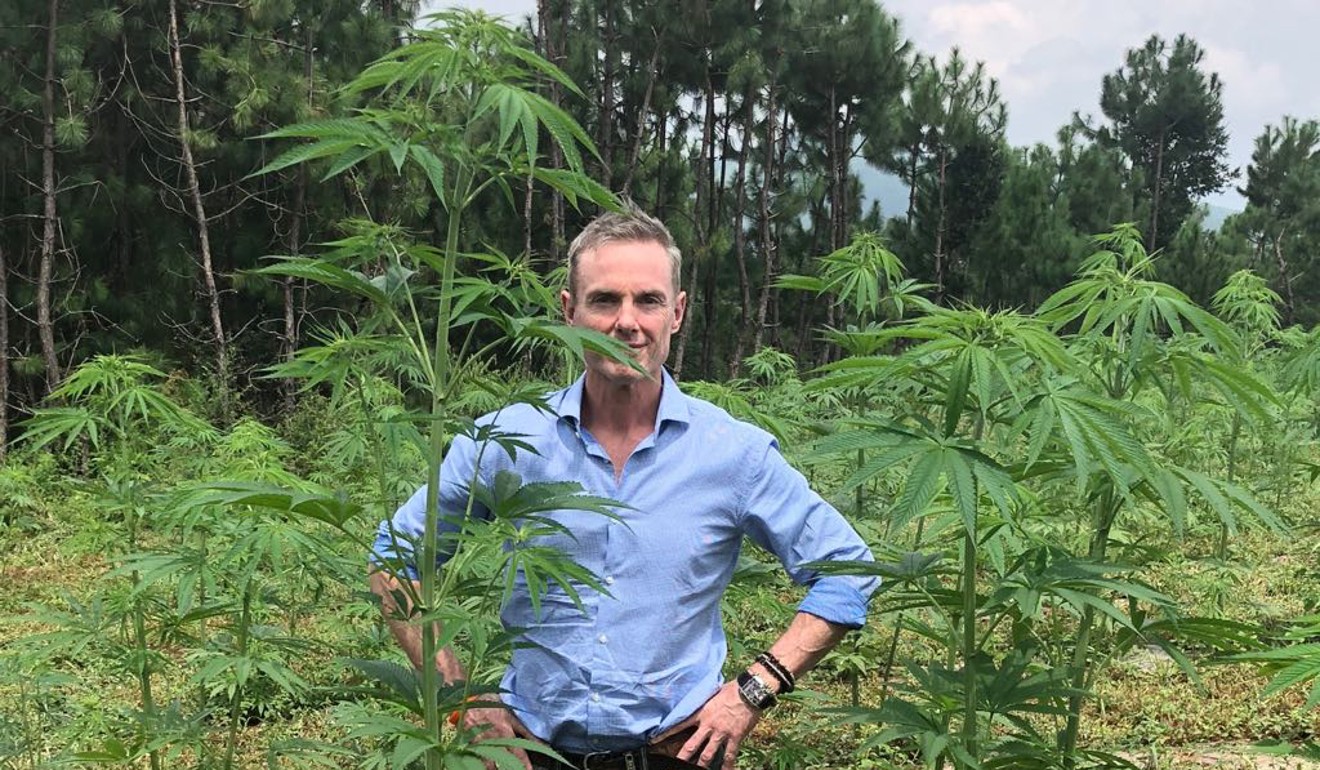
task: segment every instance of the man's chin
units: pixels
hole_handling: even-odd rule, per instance
[[[609,380],[621,383],[637,382],[658,379],[646,370],[639,370],[621,361],[606,360],[601,362],[595,367],[596,372]],[[638,364],[645,367],[645,363],[638,360]]]

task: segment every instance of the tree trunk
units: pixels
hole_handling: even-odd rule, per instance
[[[736,378],[740,370],[747,327],[749,322],[752,303],[746,253],[746,231],[744,220],[746,213],[746,176],[747,158],[750,152],[754,118],[753,101],[754,92],[750,84],[744,96],[741,143],[735,176],[734,243],[735,260],[738,271],[740,294],[739,322],[735,334],[735,347],[729,363],[728,378]]]
[[[296,306],[294,294],[294,278],[289,276],[282,279],[284,328],[281,343],[281,358],[286,362],[290,362],[296,354],[299,345]],[[305,164],[301,164],[297,172],[292,215],[288,239],[288,248],[290,255],[296,256],[300,254],[307,182]],[[291,413],[295,407],[298,382],[297,378],[286,378],[282,383],[284,405],[286,413]]]
[[[708,379],[714,378],[713,358],[719,311],[719,257],[710,252],[707,267],[707,281],[704,293],[705,309],[705,325],[703,331],[702,362],[702,377]],[[732,114],[727,108],[727,97],[726,93],[726,111],[721,122],[721,156],[719,162],[718,185],[712,175],[711,213],[707,231],[707,240],[713,238],[719,223],[724,221],[724,205],[727,186],[727,160],[731,144],[729,135],[732,129]]]
[[[117,233],[115,239],[116,268],[110,277],[109,284],[113,293],[126,293],[130,266],[133,262],[133,251],[135,230],[131,207],[127,205],[118,205],[114,207],[116,211]],[[127,117],[123,112],[116,112],[109,119],[116,137],[110,150],[114,155],[113,161],[108,162],[112,174],[124,179],[129,178],[131,161],[129,151],[132,143],[129,137],[131,126]]]
[[[1153,252],[1158,242],[1159,211],[1162,189],[1162,165],[1164,150],[1164,133],[1162,129],[1156,145],[1156,164],[1154,186],[1152,197],[1150,227],[1146,240],[1146,247],[1147,253]]]
[[[600,146],[603,169],[601,181],[607,188],[612,189],[614,134],[613,118],[615,109],[614,100],[615,61],[616,55],[615,4],[616,0],[603,0],[604,26],[602,41],[603,67],[600,86],[601,90],[599,121],[601,142]]]
[[[180,159],[185,171],[188,192],[197,226],[204,288],[207,300],[212,334],[215,347],[214,355],[222,414],[227,414],[230,383],[228,364],[227,343],[221,313],[220,297],[214,272],[207,217],[189,137],[190,132],[178,20],[177,0],[168,0],[168,29],[177,113],[177,130],[181,153]]]
[[[557,36],[556,29],[566,29],[566,18],[556,18],[551,7],[552,0],[538,0],[537,20],[540,31],[539,39],[542,57],[561,68],[564,66],[564,58],[558,41],[566,39],[564,35]],[[562,258],[566,255],[567,243],[565,236],[565,210],[563,194],[552,188],[551,193],[551,237],[550,252],[553,259]],[[563,167],[563,155],[557,143],[550,142],[550,168],[558,169]],[[562,98],[558,81],[550,79],[550,100],[557,107],[561,106]],[[568,11],[566,7],[562,16],[567,17]]]
[[[838,144],[836,89],[831,86],[830,93],[830,104],[829,131],[827,145],[829,172],[829,249],[831,253],[842,246],[837,241],[837,229],[836,221],[839,214],[839,204],[841,183],[839,169],[841,151]]]
[[[665,191],[664,183],[666,168],[666,149],[668,118],[668,114],[657,114],[658,123],[657,127],[656,150],[659,161],[657,165],[654,198],[652,204],[654,215],[663,222],[665,220],[666,208],[664,195]]]
[[[641,107],[637,114],[637,124],[624,181],[621,190],[622,197],[626,199],[630,196],[632,183],[639,163],[646,117],[649,112],[658,73],[658,65],[662,42],[661,36],[657,34],[655,45],[649,65],[647,83]],[[656,116],[659,121],[664,122],[664,116]]]
[[[779,146],[777,160],[774,167],[774,185],[772,189],[781,190],[784,185],[785,170],[788,166],[788,153],[791,142],[791,115],[789,110],[782,109],[778,136]],[[784,293],[772,291],[770,297],[769,325],[774,329],[773,344],[778,349],[783,349],[787,346],[784,338],[783,313],[781,302]],[[773,223],[773,236],[775,247],[774,262],[777,266],[782,257],[782,250],[784,223],[781,219]]]
[[[708,257],[710,226],[713,222],[713,217],[702,213],[712,211],[714,173],[713,142],[715,116],[714,97],[710,67],[710,52],[707,51],[705,63],[705,118],[703,126],[700,166],[697,179],[695,203],[693,211],[698,244],[692,259],[692,268],[687,300],[689,309],[695,309],[699,303],[699,280],[701,263]],[[680,331],[673,374],[676,380],[681,377],[684,359],[693,324],[691,312]],[[710,323],[710,319],[703,319],[703,323]]]
[[[306,164],[300,164],[297,171],[288,241],[289,255],[299,255],[301,251],[302,229],[306,204],[307,179]],[[286,277],[282,280],[283,296],[284,326],[282,358],[287,362],[292,360],[298,348],[299,341],[296,305],[294,294],[294,278]],[[313,74],[313,31],[309,24],[305,30],[304,47],[304,73],[307,104],[310,110],[314,97]],[[286,378],[282,384],[285,411],[290,414],[295,407],[298,382],[295,378]]]
[[[1288,264],[1282,246],[1284,235],[1282,229],[1273,240],[1273,249],[1283,291],[1284,307],[1282,317],[1282,327],[1292,326],[1295,307],[1295,301],[1292,278],[1288,274]]]
[[[50,0],[48,4],[48,23],[46,38],[45,65],[43,92],[42,167],[43,227],[37,288],[37,323],[44,364],[48,394],[57,387],[62,376],[56,352],[51,303],[51,291],[58,225],[54,163],[55,159],[55,138],[54,134],[57,26],[59,6],[58,0]]]
[[[813,201],[810,218],[813,223],[809,248],[804,252],[799,253],[795,269],[797,274],[806,274],[808,268],[806,264],[809,255],[816,255],[820,253],[822,230],[828,228],[827,212],[823,210],[829,206],[828,189],[823,200]],[[800,362],[809,362],[814,360],[811,342],[810,326],[812,303],[801,301],[800,295],[793,298],[799,301],[797,325],[797,345],[794,358]],[[830,234],[826,233],[825,237],[829,238]],[[823,220],[826,224],[822,225]]]
[[[938,215],[935,244],[933,254],[935,278],[935,292],[934,301],[936,305],[943,305],[946,283],[946,274],[947,266],[943,246],[946,224],[946,200],[945,195],[947,164],[947,149],[941,141],[938,151]]]
[[[8,270],[6,255],[2,244],[0,244],[0,466],[4,463],[7,457],[8,433],[8,411],[10,384],[9,379],[10,362],[9,357],[10,346],[9,335]]]
[[[719,261],[716,255],[708,250],[706,260],[706,284],[703,291],[704,310],[703,315],[704,324],[703,329],[701,359],[701,379],[715,379],[713,357],[714,347],[714,335],[718,320],[719,309],[718,305],[719,285],[718,277]]]
[[[842,124],[840,123],[836,89],[831,88],[831,115],[829,131],[830,178],[829,191],[829,249],[831,253],[844,247],[847,237],[848,222],[847,199],[848,164],[851,158],[850,125],[847,106],[843,106]],[[822,366],[826,364],[835,356],[834,344],[822,341],[815,364]],[[838,308],[832,301],[826,307],[826,324],[831,327],[838,325]]]
[[[917,173],[920,148],[920,142],[916,141],[909,148],[909,188],[908,205],[906,218],[906,222],[909,228],[911,228],[915,210],[917,193],[916,188]]]
[[[776,81],[772,79],[767,95],[766,138],[762,185],[758,197],[758,229],[764,271],[752,340],[751,351],[753,355],[761,349],[765,331],[776,264],[777,248],[770,207],[769,192],[777,182],[778,166],[775,161],[776,147]]]

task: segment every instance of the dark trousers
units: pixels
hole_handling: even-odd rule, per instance
[[[633,752],[626,752],[595,755],[576,755],[561,752],[571,764],[564,764],[547,757],[538,755],[532,756],[533,770],[705,770],[701,766],[662,754],[649,751],[638,750]]]
[[[558,752],[568,760],[568,765],[542,755],[532,754],[533,770],[708,770],[703,766],[675,758],[692,733],[693,727],[669,738],[657,745],[651,745],[625,752],[612,752],[582,755],[562,751]],[[724,752],[719,750],[709,766],[710,770],[718,770],[723,762]]]

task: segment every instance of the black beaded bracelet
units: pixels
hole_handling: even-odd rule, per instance
[[[785,694],[793,692],[795,688],[795,679],[791,672],[771,652],[767,651],[758,655],[756,659],[780,684],[779,694]]]

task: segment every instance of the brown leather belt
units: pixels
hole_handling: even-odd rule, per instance
[[[559,762],[546,757],[539,757],[533,760],[534,768],[548,770],[703,770],[701,766],[657,752],[652,748],[644,747],[628,751],[614,752],[599,752],[584,755],[560,752],[569,763]]]
[[[568,760],[567,764],[545,757],[533,757],[534,768],[548,770],[706,770],[701,765],[677,759],[677,755],[694,731],[693,727],[670,737],[662,742],[626,751],[579,754],[568,752],[558,752]],[[723,752],[719,752],[711,766],[717,769],[722,762]]]

